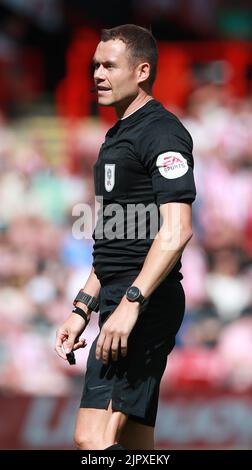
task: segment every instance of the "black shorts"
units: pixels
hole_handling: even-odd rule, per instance
[[[180,281],[173,279],[166,278],[147,300],[141,308],[139,317],[128,339],[128,350],[126,358],[119,355],[117,362],[110,359],[109,364],[104,365],[101,359],[97,361],[95,354],[98,335],[91,347],[87,363],[84,388],[80,406],[86,408],[107,409],[112,399],[112,410],[124,412],[131,419],[150,426],[155,426],[158,403],[160,382],[166,366],[167,356],[175,346],[175,336],[183,320],[185,304],[184,292]],[[128,286],[132,284],[136,277],[136,275],[119,278],[101,283],[99,327],[101,328],[108,317],[115,309],[120,302]]]

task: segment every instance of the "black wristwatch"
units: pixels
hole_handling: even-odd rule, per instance
[[[126,298],[131,302],[138,302],[141,304],[143,304],[145,300],[144,296],[142,295],[140,290],[138,287],[134,286],[130,286],[126,291]]]
[[[87,306],[89,309],[93,311],[98,312],[99,308],[99,303],[96,297],[94,297],[86,293],[82,290],[80,290],[74,300],[73,305],[76,306],[77,302],[80,302]]]

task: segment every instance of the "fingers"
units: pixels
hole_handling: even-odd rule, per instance
[[[70,353],[72,350],[76,350],[80,348],[84,348],[87,344],[85,339],[81,340],[79,340],[78,336],[76,339],[74,334],[60,333],[59,331],[57,334],[55,346],[55,350],[59,357],[60,357],[65,360],[67,359],[66,354]]]
[[[126,336],[122,336],[121,339],[121,353],[122,357],[126,357],[127,355],[127,343],[128,337]]]
[[[67,339],[65,340],[64,345],[65,352],[66,354],[71,352],[74,346],[75,342],[75,335],[71,333],[70,333]]]
[[[107,334],[107,335],[101,332],[100,336],[97,343],[96,354],[96,358],[99,359],[101,358],[104,364],[108,364],[109,360],[109,356],[111,345],[112,339],[112,335]]]
[[[105,335],[103,331],[103,329],[102,329],[97,342],[96,349],[96,358],[97,360],[101,359],[102,353],[102,351],[103,343],[105,339]]]
[[[63,333],[58,333],[57,336],[55,346],[55,350],[59,357],[60,357],[65,360],[67,359],[64,350],[62,348],[63,344],[66,339],[66,335]]]
[[[118,351],[119,347],[120,337],[116,336],[114,336],[111,345],[111,350],[112,360],[115,361],[118,359]]]
[[[118,360],[119,349],[121,352],[121,354],[124,358],[127,354],[127,335],[120,336],[117,334],[113,334],[105,333],[102,329],[97,342],[96,351],[96,360],[102,359],[104,364],[108,364],[109,360],[110,351],[111,349],[111,356],[113,361]]]
[[[67,360],[67,354],[68,354],[79,349],[80,348],[84,348],[87,344],[85,339],[79,339],[79,335],[76,335],[76,333],[69,331],[69,328],[62,327],[57,331],[56,335],[55,350],[59,357],[65,360]]]
[[[81,340],[80,340],[75,343],[73,347],[73,351],[75,351],[79,349],[80,348],[84,348],[87,344],[85,339]]]
[[[104,342],[102,350],[102,359],[104,364],[108,364],[109,360],[110,351],[112,339],[112,337],[108,336],[107,336]]]

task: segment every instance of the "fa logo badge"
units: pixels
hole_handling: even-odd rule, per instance
[[[113,189],[115,182],[115,164],[105,164],[105,188],[107,192],[113,191],[111,190]]]

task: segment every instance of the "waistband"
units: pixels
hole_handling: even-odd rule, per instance
[[[105,286],[119,282],[123,281],[132,280],[136,278],[140,271],[136,271],[138,272],[129,272],[117,273],[102,279],[99,279],[100,283],[102,287]]]
[[[129,280],[130,282],[134,280],[136,278],[140,271],[133,273],[132,272],[128,273],[122,272],[124,273],[118,273],[112,276],[107,277],[103,279],[99,279],[101,286],[101,287],[122,282]],[[181,273],[177,273],[177,275],[170,275],[170,274],[163,280],[161,284],[165,282],[172,282],[170,283],[176,282],[180,283],[183,278],[182,274]]]

